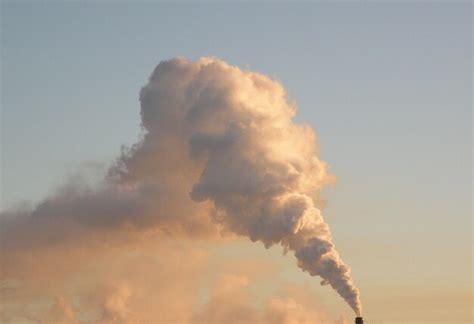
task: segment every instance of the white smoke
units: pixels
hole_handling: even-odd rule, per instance
[[[359,294],[352,282],[349,269],[345,266],[334,247],[329,229],[312,199],[318,191],[329,179],[326,164],[317,157],[314,132],[307,126],[295,124],[292,120],[296,110],[294,106],[288,103],[285,91],[280,84],[260,74],[243,71],[220,60],[204,58],[194,62],[179,58],[160,63],[153,73],[147,86],[142,89],[140,98],[142,105],[142,122],[148,133],[143,145],[131,155],[130,160],[123,160],[127,171],[134,169],[127,166],[139,156],[143,147],[158,146],[163,141],[176,141],[175,145],[188,148],[193,165],[200,166],[200,179],[192,186],[191,197],[197,201],[212,201],[217,210],[213,218],[239,235],[246,235],[253,241],[262,241],[267,247],[280,242],[285,248],[294,251],[300,267],[312,275],[319,275],[343,297],[356,313],[360,314]]]
[[[31,212],[2,213],[2,257],[8,260],[33,247],[51,246],[58,243],[83,241],[95,233],[116,235],[124,231],[143,232],[161,232],[171,236],[183,235],[188,237],[213,236],[224,230],[262,242],[267,248],[277,243],[295,254],[299,267],[313,276],[317,275],[338,292],[358,315],[361,311],[359,293],[353,284],[348,267],[344,264],[334,246],[329,228],[316,204],[321,187],[332,180],[325,163],[318,158],[314,131],[308,126],[294,123],[292,119],[296,112],[296,107],[288,101],[285,91],[281,84],[261,74],[245,71],[214,58],[202,58],[195,62],[182,58],[175,58],[158,65],[140,94],[142,125],[145,129],[143,140],[123,152],[99,189],[80,189],[73,186],[46,200]],[[3,270],[5,278],[17,269],[6,266]],[[111,301],[110,306],[122,305]]]

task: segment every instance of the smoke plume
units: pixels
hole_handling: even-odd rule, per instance
[[[329,228],[325,222],[317,205],[320,188],[333,180],[325,163],[319,159],[314,131],[308,126],[292,122],[297,108],[288,101],[285,90],[281,84],[259,73],[244,71],[215,58],[202,58],[194,62],[181,57],[159,63],[140,93],[142,126],[144,131],[142,140],[130,148],[124,148],[101,185],[92,188],[75,184],[66,186],[32,210],[3,212],[1,218],[2,279],[18,275],[19,264],[28,264],[27,255],[47,250],[57,245],[82,244],[110,245],[145,235],[157,235],[192,239],[216,237],[229,233],[262,242],[267,247],[277,244],[294,253],[299,267],[313,276],[320,276],[323,284],[329,284],[359,316],[361,309],[359,293],[353,284],[348,267],[344,264],[334,246]],[[124,303],[129,296],[126,289],[115,297],[106,301],[103,316],[125,316]],[[56,309],[66,309],[67,316],[74,316],[63,299],[58,299]],[[297,306],[276,301],[268,307],[276,308]]]

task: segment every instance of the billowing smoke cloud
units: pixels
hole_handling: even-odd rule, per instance
[[[356,312],[361,313],[358,293],[351,280],[349,270],[343,263],[334,247],[329,230],[313,200],[321,186],[330,180],[325,163],[318,159],[315,144],[315,136],[310,127],[296,124],[292,120],[296,110],[288,101],[283,87],[278,83],[260,74],[243,71],[218,60],[204,58],[195,63],[180,58],[161,63],[154,71],[147,86],[143,87],[140,98],[142,105],[142,121],[147,133],[144,142],[126,158],[121,161],[125,176],[132,177],[137,164],[149,162],[147,156],[157,152],[167,152],[162,147],[172,145],[184,149],[191,163],[199,169],[199,178],[193,185],[190,196],[196,201],[212,201],[216,209],[213,219],[237,234],[249,236],[252,241],[262,241],[267,247],[280,242],[285,248],[294,251],[300,267],[312,275],[319,275],[341,295]]]
[[[318,158],[314,131],[308,126],[292,122],[297,107],[288,102],[285,91],[281,84],[261,74],[241,70],[217,59],[202,58],[194,62],[178,57],[158,65],[140,94],[142,125],[144,129],[143,139],[132,147],[123,151],[101,185],[97,189],[73,185],[63,188],[32,211],[16,212],[4,212],[1,218],[2,278],[8,278],[18,271],[17,262],[34,249],[47,249],[58,244],[76,244],[80,242],[97,242],[109,244],[143,234],[188,237],[215,237],[226,232],[248,237],[253,241],[260,241],[267,247],[280,243],[287,251],[293,251],[300,268],[314,276],[321,276],[323,284],[330,284],[358,315],[361,310],[358,290],[353,285],[349,269],[342,261],[333,244],[330,231],[317,206],[319,192],[322,186],[332,181],[326,164]],[[123,306],[118,299],[107,304],[111,313]]]

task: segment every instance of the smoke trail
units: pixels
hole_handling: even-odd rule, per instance
[[[66,190],[47,200],[33,211],[2,221],[2,251],[41,245],[48,245],[72,239],[81,240],[92,232],[119,232],[125,229],[162,231],[171,235],[204,236],[214,235],[220,227],[262,243],[267,247],[278,244],[294,252],[301,269],[321,278],[338,292],[358,315],[361,310],[358,290],[353,285],[349,269],[342,261],[332,242],[330,231],[315,203],[322,186],[331,181],[326,164],[318,158],[313,130],[308,126],[296,124],[292,120],[297,108],[288,102],[285,91],[281,84],[261,74],[241,70],[217,59],[202,58],[194,62],[179,57],[158,64],[140,95],[142,124],[145,131],[143,140],[124,152],[111,169],[102,187],[94,190]]]
[[[299,267],[313,275],[318,275],[344,298],[356,313],[360,313],[359,295],[351,280],[349,268],[345,266],[334,247],[329,229],[313,199],[323,185],[330,180],[325,163],[318,159],[315,146],[315,135],[310,127],[291,122],[297,108],[287,102],[285,90],[279,83],[257,73],[243,71],[217,59],[203,58],[194,62],[178,58],[158,64],[147,85],[141,90],[142,122],[147,131],[147,137],[142,145],[121,161],[125,178],[133,176],[136,164],[145,162],[150,149],[158,151],[169,141],[191,153],[192,164],[198,166],[200,177],[193,186],[190,196],[196,201],[212,201],[217,209],[213,219],[238,234],[248,236],[253,241],[262,241],[267,247],[280,242],[285,248],[295,252]],[[167,158],[163,149],[163,158]]]

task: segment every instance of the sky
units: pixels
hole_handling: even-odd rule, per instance
[[[337,183],[322,191],[326,204],[323,211],[339,251],[352,270],[353,278],[361,293],[365,317],[372,323],[421,323],[435,320],[444,323],[469,323],[472,318],[472,42],[472,4],[468,1],[436,1],[268,3],[169,3],[15,2],[2,1],[1,31],[1,210],[7,210],[25,202],[34,205],[56,190],[68,176],[90,166],[105,168],[119,155],[121,145],[131,145],[141,137],[138,93],[159,61],[181,55],[194,60],[204,56],[218,57],[233,65],[265,74],[281,82],[287,90],[290,100],[298,106],[296,121],[309,124],[316,130],[321,155],[337,178]],[[282,274],[273,281],[290,281],[312,286],[320,299],[335,317],[342,314],[350,319],[352,315],[335,293],[301,271],[275,247],[266,252],[262,246],[236,242],[232,249],[238,255],[250,255],[277,263]],[[216,255],[229,253],[214,246]]]

